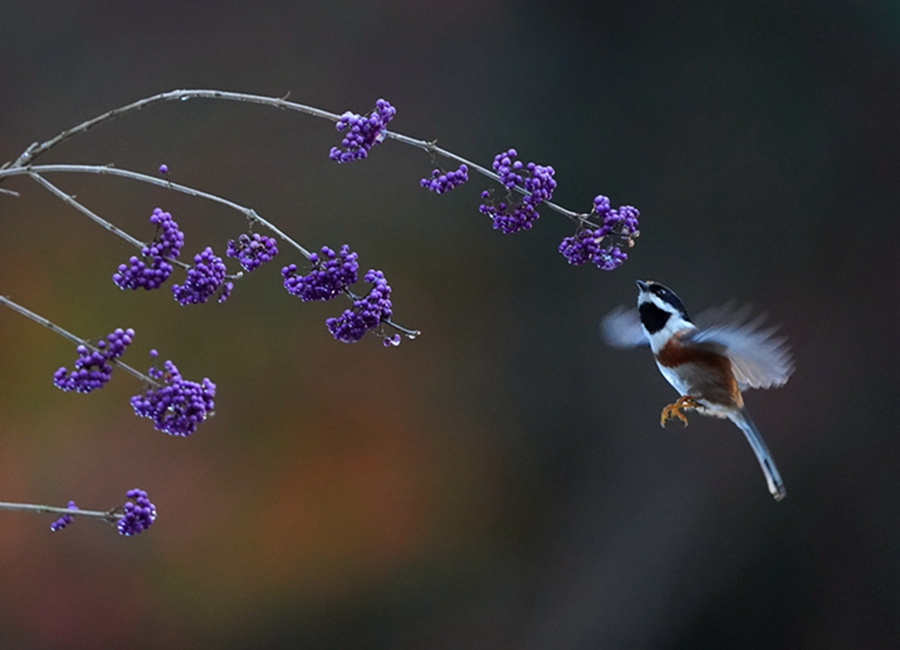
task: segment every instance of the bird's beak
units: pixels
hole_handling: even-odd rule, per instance
[[[641,280],[637,280],[636,283],[638,287],[642,292],[649,291],[649,285],[645,282]]]

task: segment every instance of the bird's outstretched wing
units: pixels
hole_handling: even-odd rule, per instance
[[[698,344],[714,345],[730,358],[735,376],[741,390],[748,388],[767,388],[781,386],[787,381],[794,369],[792,356],[784,338],[775,335],[777,328],[762,328],[763,315],[748,321],[749,310],[745,308],[737,311],[722,310],[715,315],[717,322],[691,332],[682,340]]]
[[[639,313],[637,309],[620,306],[612,311],[603,318],[600,325],[600,333],[604,340],[611,346],[621,348],[630,348],[644,346],[648,346],[649,342],[645,335],[641,326]]]

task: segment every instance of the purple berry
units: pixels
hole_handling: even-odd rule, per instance
[[[71,373],[64,367],[60,367],[53,375],[54,385],[65,391],[73,391],[81,393],[88,393],[103,387],[110,380],[113,368],[108,362],[122,355],[127,347],[132,342],[135,332],[130,328],[126,330],[118,328],[107,336],[105,341],[101,339],[96,346],[96,350],[92,349],[85,345],[80,345],[76,347],[78,358]]]
[[[526,196],[519,202],[498,200],[493,190],[485,190],[481,196],[484,202],[479,206],[479,211],[489,216],[492,220],[494,229],[506,234],[510,234],[531,228],[534,221],[539,218],[539,214],[532,204],[526,201]]]
[[[347,343],[357,342],[368,330],[377,328],[384,320],[389,319],[392,313],[390,297],[391,289],[387,283],[382,272],[377,270],[368,270],[363,281],[375,284],[365,297],[355,300],[352,309],[345,310],[340,317],[326,319],[326,326],[335,339]]]
[[[357,254],[351,251],[345,243],[337,254],[327,246],[322,247],[321,254],[314,253],[310,254],[311,270],[306,276],[297,276],[297,267],[294,263],[282,268],[283,284],[288,293],[299,298],[304,302],[318,300],[327,301],[342,293],[348,286],[357,282],[358,276]]]
[[[336,130],[347,133],[340,143],[344,150],[334,146],[330,151],[329,158],[339,163],[345,163],[366,158],[370,149],[384,140],[386,133],[386,125],[394,117],[396,110],[390,103],[383,99],[378,99],[375,109],[365,116],[346,111],[335,125]]]
[[[207,246],[203,251],[194,257],[194,266],[188,270],[186,279],[183,285],[176,284],[172,286],[173,295],[178,303],[183,306],[190,304],[204,303],[225,283],[226,267],[222,259],[214,255],[213,250]],[[224,297],[220,297],[219,302],[224,302],[228,295],[223,291]]]
[[[149,220],[157,226],[157,235],[151,243],[141,249],[142,259],[132,255],[127,264],[121,264],[111,278],[120,289],[138,289],[153,290],[162,285],[169,277],[173,269],[167,259],[177,259],[184,242],[184,235],[180,230],[177,223],[172,220],[171,214],[155,208]]]
[[[168,173],[169,169],[167,165],[165,164],[161,164],[158,170],[160,174],[164,175]]]
[[[462,163],[457,170],[448,172],[442,172],[439,168],[432,171],[431,178],[422,178],[419,185],[439,194],[445,193],[465,183],[468,179],[468,166]]]
[[[600,227],[595,229],[581,227],[574,236],[564,238],[558,249],[571,265],[579,265],[589,261],[595,264],[599,269],[610,271],[619,267],[627,258],[627,254],[622,250],[623,246],[632,246],[634,238],[638,236],[638,210],[631,206],[620,206],[617,210],[611,209],[609,199],[599,194],[594,200],[593,216],[602,217],[603,221]]]
[[[131,397],[132,407],[137,415],[153,420],[154,428],[174,436],[189,436],[196,430],[197,426],[213,413],[216,385],[207,378],[198,383],[183,379],[174,363],[169,360],[164,363],[165,370],[150,368],[149,375],[163,384],[158,387],[153,387],[141,395]]]
[[[65,528],[73,522],[74,520],[72,516],[68,514],[64,514],[53,522],[51,523],[50,528],[51,531],[56,532]],[[78,510],[78,509],[74,501],[69,501],[67,507],[69,510]]]
[[[498,198],[494,190],[487,190],[481,193],[483,201],[478,210],[492,218],[494,228],[506,234],[530,229],[539,215],[537,208],[540,204],[551,199],[557,184],[553,177],[555,172],[552,167],[538,165],[532,162],[525,164],[516,160],[517,153],[515,149],[510,149],[495,156],[492,166],[500,178],[500,183],[507,188],[506,198]],[[512,191],[514,187],[521,187],[530,193],[520,198],[515,197]]]
[[[271,261],[278,252],[276,239],[255,233],[253,235],[241,234],[236,241],[228,239],[226,254],[229,257],[237,258],[241,265],[247,272],[251,272],[264,263]]]
[[[221,293],[217,301],[220,304],[225,302],[231,294],[234,287],[234,283],[229,281],[224,283]]]
[[[138,489],[132,489],[125,494],[129,500],[123,506],[124,515],[117,523],[118,533],[124,536],[132,536],[140,533],[150,527],[157,517],[156,506],[149,501],[146,491]]]

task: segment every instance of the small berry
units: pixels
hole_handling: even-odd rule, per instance
[[[197,426],[214,413],[216,385],[207,378],[198,383],[183,379],[174,363],[168,360],[164,364],[165,370],[151,368],[148,374],[163,385],[148,390],[142,395],[136,395],[131,398],[132,407],[138,416],[152,419],[155,428],[170,435],[186,437],[195,432]]]
[[[357,282],[358,276],[357,254],[351,251],[345,243],[337,254],[327,246],[322,247],[321,254],[314,253],[310,254],[311,270],[306,276],[297,276],[297,265],[291,264],[282,268],[283,286],[291,294],[305,302],[318,300],[327,301],[342,293],[347,287]]]
[[[483,201],[478,210],[492,218],[494,228],[506,234],[530,229],[539,215],[536,208],[542,203],[551,199],[557,184],[553,177],[555,173],[554,167],[538,165],[532,162],[525,164],[516,160],[517,154],[516,149],[510,149],[495,156],[492,166],[500,178],[500,183],[507,188],[507,195],[505,199],[497,197],[493,189],[482,192]],[[521,187],[530,193],[520,198],[514,197],[512,190],[516,187]]]
[[[111,278],[120,289],[138,289],[153,290],[162,285],[169,277],[174,267],[166,260],[177,258],[184,243],[184,234],[180,230],[177,223],[172,220],[171,214],[155,208],[149,220],[157,226],[157,234],[153,241],[142,248],[141,253],[143,260],[133,255],[126,264],[121,264]]]
[[[172,286],[173,295],[178,303],[183,306],[190,304],[204,303],[225,283],[226,267],[222,259],[214,255],[213,250],[207,246],[203,251],[194,257],[194,266],[188,270],[186,279],[183,285],[176,284]],[[224,298],[220,298],[219,302],[223,302],[227,297],[223,291]]]
[[[167,165],[165,164],[161,164],[158,170],[160,174],[165,175],[168,173],[169,169]]]
[[[565,237],[559,247],[559,251],[571,265],[579,265],[589,261],[595,264],[599,269],[610,271],[619,267],[628,257],[621,247],[633,245],[633,239],[638,236],[638,210],[631,206],[620,206],[617,210],[611,209],[608,197],[598,195],[594,200],[594,208],[591,214],[603,218],[601,226],[595,229],[587,228],[580,228],[573,237]],[[606,240],[606,245],[601,244]]]
[[[468,181],[468,166],[462,163],[457,170],[448,172],[442,172],[439,168],[432,171],[431,178],[424,178],[420,180],[420,185],[438,194],[446,193]]]
[[[50,528],[51,531],[56,532],[65,528],[73,522],[74,520],[72,516],[68,514],[64,514],[53,522],[51,523]],[[74,501],[69,501],[67,507],[69,510],[78,510],[78,509]]]
[[[334,146],[330,151],[329,158],[339,163],[345,163],[366,158],[370,149],[384,140],[386,133],[386,126],[396,114],[396,110],[390,103],[383,99],[378,99],[375,108],[366,117],[349,111],[343,114],[335,126],[336,130],[347,133],[340,143],[344,150]]]
[[[118,533],[124,536],[132,536],[140,533],[150,527],[157,517],[156,507],[149,500],[146,492],[139,489],[131,489],[125,495],[130,500],[123,505],[124,515],[117,523]]]
[[[224,283],[221,293],[217,301],[220,304],[225,302],[231,294],[234,287],[234,283],[229,281]]]
[[[354,301],[352,309],[345,310],[340,317],[326,319],[326,326],[335,339],[347,343],[357,342],[369,330],[377,328],[383,320],[389,319],[392,313],[390,297],[391,289],[387,283],[383,273],[377,270],[368,270],[363,281],[375,284],[370,291],[363,297]]]
[[[247,272],[251,272],[264,263],[271,261],[278,252],[275,239],[255,232],[253,235],[241,234],[236,241],[229,239],[227,243],[226,256],[238,259],[241,265]]]
[[[100,339],[94,350],[85,345],[77,345],[76,350],[78,357],[71,373],[64,367],[60,367],[53,375],[54,385],[65,391],[73,391],[81,393],[89,393],[102,387],[110,380],[113,368],[108,362],[122,355],[127,347],[132,342],[135,332],[130,328],[126,330],[118,328],[107,336],[105,341]]]

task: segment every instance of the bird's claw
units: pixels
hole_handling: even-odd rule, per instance
[[[702,405],[697,402],[692,396],[680,396],[675,403],[666,406],[662,411],[660,419],[661,426],[665,428],[666,422],[670,419],[677,418],[682,421],[684,426],[688,426],[688,421],[686,417],[681,411],[684,409],[700,408]]]

